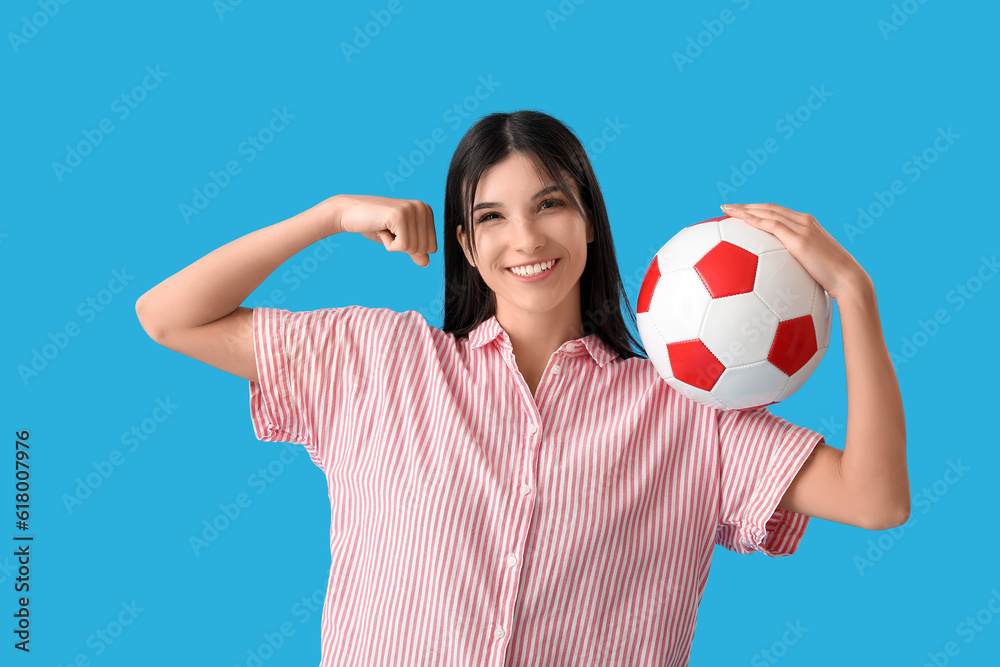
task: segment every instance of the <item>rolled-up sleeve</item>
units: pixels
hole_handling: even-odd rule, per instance
[[[289,374],[289,357],[286,336],[288,319],[300,314],[278,309],[258,307],[253,309],[253,342],[258,378],[258,382],[250,381],[250,398],[251,418],[255,436],[262,441],[306,444],[307,438],[305,420],[300,409],[303,397],[300,391],[297,396],[292,387],[292,379]]]
[[[803,536],[809,520],[808,516],[777,508],[778,503],[813,450],[824,439],[820,433],[793,424],[772,414],[765,408],[741,411],[719,411],[718,416],[718,444],[719,450],[721,501],[719,521],[716,533],[716,544],[745,555],[757,551],[773,557],[790,555],[795,552]]]
[[[263,307],[253,308],[253,338],[259,382],[250,382],[250,410],[254,433],[259,440],[304,445],[316,464],[325,470],[336,463],[348,442],[367,437],[375,420],[394,404],[398,385],[409,384],[422,357],[418,352],[431,341],[430,327],[417,311],[399,313],[389,309],[351,306],[299,312]]]
[[[373,361],[372,347],[379,341],[375,332],[381,311],[357,306],[298,312],[274,308],[258,307],[253,309],[253,338],[259,382],[250,382],[250,413],[255,436],[262,441],[303,444],[318,467],[325,468],[329,462],[331,440],[336,438],[350,404],[366,401],[371,384],[357,381]]]

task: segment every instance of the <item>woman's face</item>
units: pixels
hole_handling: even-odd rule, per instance
[[[573,208],[571,197],[579,194],[548,189],[558,184],[541,179],[530,159],[519,153],[514,153],[505,160],[493,165],[483,173],[478,185],[471,217],[472,230],[475,237],[477,257],[473,258],[465,242],[461,224],[456,231],[468,261],[478,268],[483,279],[496,296],[498,320],[505,321],[504,316],[512,316],[551,313],[572,321],[580,317],[579,280],[586,265],[588,244],[593,241],[593,227]],[[544,262],[556,259],[555,264],[538,279],[527,281],[510,272],[510,267]]]

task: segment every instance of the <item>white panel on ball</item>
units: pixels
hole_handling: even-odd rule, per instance
[[[819,350],[825,350],[829,345],[832,322],[832,299],[822,287],[817,283],[815,288],[816,294],[812,310],[812,315],[817,334],[817,342]]]
[[[771,310],[777,314],[781,321],[797,318],[809,314],[812,310],[815,281],[786,249],[759,255],[754,291]]]
[[[640,337],[644,344],[644,348],[650,361],[658,371],[664,379],[672,377],[673,373],[666,346],[653,318],[646,312],[637,314],[637,326]]]
[[[787,383],[778,396],[776,400],[780,401],[784,400],[790,396],[802,386],[812,373],[816,369],[823,358],[825,349],[819,349],[807,363],[789,378]]]
[[[754,293],[746,293],[732,296],[714,299],[708,305],[704,323],[699,334],[700,338],[714,355],[727,367],[753,363],[766,359],[777,329],[778,322]]]
[[[719,231],[716,222],[708,222],[684,228],[668,241],[660,250],[657,257],[658,264],[661,275],[679,269],[692,268],[710,250],[720,242]]]
[[[727,218],[718,222],[721,240],[726,241],[756,254],[760,254],[765,252],[785,249],[780,241],[773,234],[757,229],[740,219],[734,218]]]
[[[664,380],[679,393],[695,401],[713,408],[720,409],[728,409],[728,407],[717,398],[710,393],[701,389],[686,384],[674,378]]]
[[[665,343],[697,339],[711,297],[697,273],[694,269],[683,269],[661,275],[651,298],[649,312],[656,313],[658,329]]]
[[[763,361],[751,365],[725,369],[711,392],[730,409],[742,409],[769,404],[776,401],[789,380],[788,376],[767,361]]]

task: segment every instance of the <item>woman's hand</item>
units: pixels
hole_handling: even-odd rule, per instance
[[[866,285],[871,285],[870,277],[853,257],[816,220],[812,215],[794,211],[777,204],[743,204],[721,205],[727,215],[740,218],[753,227],[770,233],[777,237],[789,252],[824,289],[835,300],[847,291]]]
[[[727,215],[744,219],[751,226],[774,234],[801,265],[838,302],[845,364],[848,404],[844,450],[816,448],[823,456],[809,461],[795,477],[778,506],[798,513],[874,530],[884,530],[902,525],[910,517],[910,494],[906,452],[906,429],[902,400],[890,353],[886,347],[873,286],[870,278],[857,262],[812,216],[772,204],[722,206]]]
[[[357,233],[374,242],[381,243],[389,252],[404,252],[410,255],[412,260],[421,267],[429,266],[429,253],[434,253],[437,249],[432,207],[422,201],[361,195],[336,195],[327,200],[335,205],[335,230]]]

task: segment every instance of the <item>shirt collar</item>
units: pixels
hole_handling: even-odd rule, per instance
[[[578,339],[567,341],[560,346],[559,350],[563,350],[568,356],[578,356],[587,352],[601,368],[620,356],[595,333]],[[491,342],[496,340],[501,346],[512,349],[509,337],[494,315],[482,322],[469,332],[469,341],[472,349],[478,349]]]

